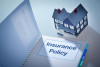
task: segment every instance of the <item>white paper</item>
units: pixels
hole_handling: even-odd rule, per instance
[[[81,44],[72,42],[65,39],[52,37],[47,36],[43,36],[43,39],[44,43],[40,50],[39,55],[42,56],[47,56],[47,57],[61,59],[74,61],[77,55],[79,50],[80,50]],[[45,52],[44,50],[45,48]]]

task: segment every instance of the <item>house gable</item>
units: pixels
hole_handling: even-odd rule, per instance
[[[86,16],[88,12],[86,10],[80,3],[79,6],[76,8],[75,9],[68,17],[68,18],[73,25],[76,26],[80,21],[82,19]],[[77,12],[74,11],[77,10]]]
[[[59,14],[57,9],[55,9],[52,17],[55,19],[57,19],[63,21],[68,17],[70,13],[68,13],[65,9],[64,7]]]

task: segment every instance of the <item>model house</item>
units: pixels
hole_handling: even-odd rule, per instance
[[[87,13],[88,13],[86,9],[81,5],[83,4],[79,4],[78,7],[77,7],[70,13],[65,10],[65,8],[61,9],[63,10],[58,9],[54,9],[54,12],[52,18],[53,16],[55,27],[59,32],[58,33],[63,35],[63,31],[64,32],[72,34],[76,36],[80,34],[80,31],[81,33],[83,29],[84,31],[84,29],[88,24]]]

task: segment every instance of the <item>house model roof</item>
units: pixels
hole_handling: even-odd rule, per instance
[[[58,9],[55,9],[52,17],[59,20],[64,21],[67,17],[69,21],[75,26],[79,23],[79,21],[83,19],[84,16],[88,13],[86,9],[81,5],[83,4],[79,4],[78,7],[75,8],[72,12],[73,13],[68,13],[64,8],[62,9],[60,15],[57,10]]]
[[[59,14],[57,9],[55,9],[53,14],[53,18],[58,19],[62,21],[63,21],[71,14],[69,13],[64,9],[66,8],[63,8],[60,13],[61,14]]]

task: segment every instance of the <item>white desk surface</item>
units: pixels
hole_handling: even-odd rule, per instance
[[[88,22],[89,24],[83,32],[76,38],[74,39],[78,40],[85,41],[90,44],[86,57],[85,62],[83,67],[99,67],[100,65],[99,60],[100,60],[99,56],[100,58],[100,53],[99,51],[100,47],[99,43],[100,45],[100,20],[99,22],[100,16],[100,7],[99,9],[100,4],[100,0],[76,0],[78,1],[74,0],[30,0],[30,1],[34,15],[40,30],[41,34],[50,36],[54,36],[57,37],[56,31],[55,31],[53,19],[52,17],[54,9],[61,8],[59,9],[65,8],[68,12],[72,12],[74,8],[78,6],[80,3],[87,9],[88,13]],[[0,0],[0,22],[2,22],[7,15],[13,11],[13,9],[14,9],[24,0]],[[87,30],[89,31],[86,31]]]

